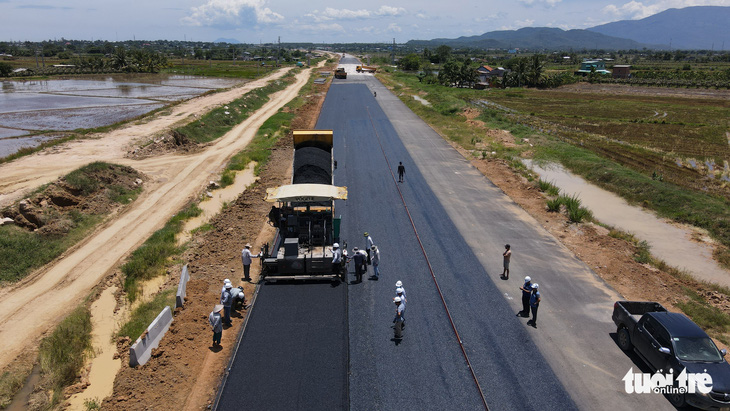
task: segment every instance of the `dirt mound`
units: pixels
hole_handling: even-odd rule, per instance
[[[171,130],[161,137],[155,138],[147,144],[138,147],[126,154],[128,158],[141,159],[169,153],[191,153],[199,151],[203,146],[191,140],[183,134],[175,130]]]
[[[13,219],[16,225],[31,231],[36,231],[42,235],[65,235],[74,227],[79,218],[79,213],[90,214],[106,214],[111,212],[122,203],[126,203],[131,195],[141,189],[142,175],[130,167],[110,164],[94,163],[50,184],[46,188],[19,202],[2,210],[0,216]]]

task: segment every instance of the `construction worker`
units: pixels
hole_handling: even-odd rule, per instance
[[[343,255],[338,243],[334,243],[332,247],[333,258],[332,261],[332,267],[333,273],[338,275],[342,272],[343,259]]]
[[[225,289],[226,284],[231,284],[231,280],[227,278],[225,280],[224,278],[223,288],[222,286],[221,293],[226,290]]]
[[[241,310],[247,309],[248,307],[246,300],[245,294],[242,285],[238,287],[232,287],[230,291],[232,300],[231,310],[233,314],[236,312],[236,308],[239,302],[241,303]]]
[[[396,306],[395,319],[394,317],[393,323],[401,322],[401,329],[405,329],[405,320],[404,315],[405,309],[405,305],[400,297],[395,297],[394,302]]]
[[[223,328],[221,313],[224,310],[224,306],[219,304],[220,305],[215,305],[213,310],[209,316],[209,322],[212,327],[213,333],[213,347],[220,346]]]
[[[364,232],[364,236],[366,239],[366,248],[365,248],[367,255],[367,264],[370,265],[371,263],[371,249],[373,245],[374,244],[372,239],[368,232]]]
[[[404,287],[402,281],[398,280],[395,285],[396,285],[396,290],[399,288],[403,290],[403,298],[407,300],[406,297],[406,292]]]
[[[405,312],[406,306],[407,301],[404,294],[404,289],[402,288],[397,288],[396,291],[396,296],[394,299],[394,301],[399,298],[403,307],[403,311],[402,316],[404,320],[405,316]]]
[[[370,278],[377,281],[379,278],[379,271],[380,253],[378,248],[376,245],[372,245],[371,250],[371,259],[374,275]]]
[[[233,303],[232,293],[231,295],[232,283],[227,283],[222,293],[221,292],[220,303],[223,305],[224,309],[223,323],[226,325],[231,325],[232,323],[230,316],[232,301]]]
[[[532,314],[532,319],[527,323],[536,328],[536,323],[537,313],[541,299],[541,296],[538,290],[540,286],[536,283],[531,285],[532,293],[530,299],[530,306]]]
[[[404,182],[405,167],[403,165],[400,161],[397,169],[398,175],[398,182],[402,183],[403,182]]]
[[[357,281],[358,283],[362,281],[362,277],[365,270],[366,272],[366,255],[359,250],[358,247],[353,247],[353,255],[349,260],[355,260],[355,269]]]
[[[505,250],[503,254],[503,265],[504,269],[503,270],[502,277],[505,279],[509,279],[509,267],[512,253],[511,248],[512,247],[508,244],[505,245]]]
[[[524,317],[529,317],[530,313],[530,299],[532,292],[531,276],[526,276],[524,280],[524,284],[519,288],[522,292],[522,301],[523,309],[516,315]]]
[[[256,255],[252,255],[250,250],[251,244],[246,242],[245,247],[242,251],[242,259],[244,274],[243,281],[251,281],[250,274],[250,266],[252,263],[252,258],[258,258],[262,256],[261,252]]]

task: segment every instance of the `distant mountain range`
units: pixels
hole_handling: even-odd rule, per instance
[[[626,20],[609,23],[587,29],[590,31],[634,40],[642,43],[670,45],[672,49],[708,49],[721,50],[725,44],[724,50],[730,49],[730,7],[706,6],[699,6],[679,9],[670,9],[640,20]]]
[[[714,50],[727,50],[730,46],[730,7],[698,6],[679,9],[670,9],[640,20],[624,20],[606,24],[583,30],[578,29],[570,30],[542,27],[490,32],[478,36],[460,37],[455,39],[411,40],[406,45],[417,47],[436,47],[440,45],[447,45],[453,47],[468,47],[484,49],[493,48],[507,49],[514,48],[557,50],[582,49],[605,49],[609,50],[650,48],[651,49],[712,49],[714,44]]]

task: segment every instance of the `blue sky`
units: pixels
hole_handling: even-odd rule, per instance
[[[152,40],[156,39],[210,41],[220,38],[228,38],[247,43],[275,42],[279,35],[282,42],[392,42],[393,37],[400,43],[413,39],[450,38],[481,34],[489,31],[544,26],[568,29],[589,27],[617,20],[643,18],[667,9],[704,5],[730,6],[730,0],[543,0],[471,1],[389,0],[382,1],[262,0],[37,0],[0,0],[0,41],[19,40],[37,41],[57,38],[120,41],[134,38]]]

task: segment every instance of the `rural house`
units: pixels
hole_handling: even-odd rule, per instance
[[[626,79],[631,78],[631,75],[630,70],[631,66],[629,65],[614,65],[612,71],[613,69],[613,78],[621,78]]]
[[[597,74],[611,74],[611,72],[606,69],[604,60],[586,60],[581,63],[581,68],[574,73],[577,74],[581,74],[585,76],[591,73],[594,68]]]
[[[476,69],[478,77],[478,83],[485,85],[490,84],[490,79],[495,78],[495,77],[500,78],[504,76],[506,70],[503,67],[493,68],[487,65],[482,65]]]

